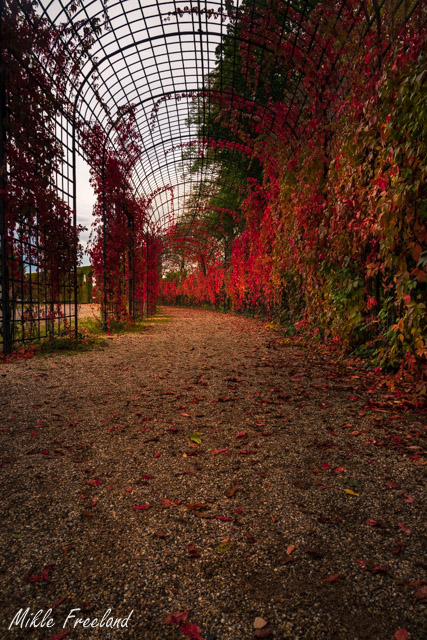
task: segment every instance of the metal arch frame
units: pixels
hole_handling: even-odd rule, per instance
[[[76,155],[85,155],[77,138],[78,122],[97,121],[104,129],[107,144],[115,145],[111,122],[121,105],[120,99],[127,96],[139,111],[137,123],[141,136],[147,139],[138,165],[130,177],[136,197],[146,197],[166,182],[179,192],[177,200],[184,202],[195,185],[200,187],[195,203],[202,201],[202,183],[215,173],[211,163],[202,160],[198,173],[180,180],[178,169],[183,159],[173,151],[171,160],[159,158],[166,144],[182,144],[193,137],[191,129],[186,130],[180,119],[184,114],[190,119],[191,100],[196,100],[201,109],[205,129],[215,102],[211,100],[211,89],[206,80],[214,69],[218,69],[222,93],[227,76],[230,81],[231,107],[235,106],[236,62],[239,45],[244,43],[260,52],[261,65],[266,55],[276,54],[269,48],[267,34],[262,43],[243,37],[234,29],[232,34],[227,30],[230,23],[220,18],[214,28],[207,13],[209,7],[225,12],[226,0],[197,0],[198,13],[176,15],[181,5],[177,0],[150,0],[147,4],[140,0],[114,0],[106,10],[103,0],[81,0],[74,17],[71,11],[73,0],[37,0],[42,14],[54,27],[65,17],[68,29],[78,37],[84,27],[93,30],[95,19],[109,24],[109,30],[100,34],[93,31],[94,40],[88,57],[83,59],[83,75],[76,86],[70,85],[70,92],[74,93],[72,117],[65,118],[71,129],[71,150],[67,141],[67,186],[57,187],[73,205],[75,226],[77,221]],[[306,19],[317,0],[301,0],[296,9],[292,0],[283,0],[284,13],[279,43],[289,40],[292,44],[291,60],[298,48],[305,54],[312,52],[317,26],[311,33],[306,30]],[[288,77],[288,85],[282,87],[289,109],[295,106],[296,120],[286,122],[291,138],[306,102],[301,77]],[[372,15],[367,8],[367,0],[362,0],[348,33],[351,37],[361,11],[365,16],[364,29],[355,33],[360,38],[376,24],[380,26],[380,13],[387,0],[372,0]],[[149,224],[163,231],[168,226],[167,207],[161,194],[153,204]],[[233,48],[233,61],[228,65],[221,54],[215,63],[208,57],[206,70],[203,52],[210,54],[225,40]],[[420,0],[393,0],[393,18],[403,6],[405,21],[414,12]],[[252,26],[258,9],[267,6],[267,0],[253,0],[250,19]],[[107,70],[97,91],[90,86],[91,80],[103,70]],[[175,11],[174,21],[165,26],[163,8]],[[193,52],[192,67],[185,67],[186,49]],[[73,52],[62,30],[59,37],[71,56]],[[322,64],[326,51],[325,47],[316,51],[318,65]],[[269,107],[254,97],[253,102],[259,106],[264,117]],[[340,72],[342,62],[337,54],[331,68]],[[150,118],[158,104],[155,114],[156,127],[151,127]],[[239,166],[244,166],[245,159],[236,154]],[[235,10],[240,12],[242,0],[236,0]],[[177,98],[180,94],[188,94],[180,105]],[[275,55],[274,69],[280,65],[280,57]],[[118,9],[118,13],[105,19],[105,14]],[[176,65],[181,65],[181,76],[174,73]],[[77,308],[75,304],[74,322],[77,331]],[[339,0],[342,12],[348,0]],[[309,37],[302,47],[302,33]],[[131,52],[133,61],[129,62],[125,55]],[[195,220],[197,215],[197,203],[193,205]],[[143,57],[148,52],[149,66]],[[243,82],[248,85],[248,71]],[[130,14],[126,11],[130,3],[132,7]],[[159,116],[164,106],[167,113]],[[157,84],[149,86],[154,78]],[[276,117],[273,112],[272,128]],[[7,288],[2,279],[3,291]],[[69,182],[73,185],[70,195]],[[141,69],[136,75],[134,69]],[[213,164],[217,155],[215,150]]]

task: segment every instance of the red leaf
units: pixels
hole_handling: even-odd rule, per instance
[[[42,582],[43,580],[42,576],[36,575],[28,575],[27,577],[26,575],[25,581],[28,583]]]
[[[163,452],[159,451],[154,454],[154,458],[158,458],[161,454]]]
[[[398,485],[390,480],[387,480],[386,483],[388,487],[394,489],[394,488],[398,488]]]
[[[182,612],[178,611],[172,614],[168,615],[165,621],[165,624],[173,624],[178,625],[182,623],[185,623],[188,617],[190,610],[187,610]]]
[[[235,437],[237,438],[235,439],[239,438],[242,438],[247,437],[247,433],[243,432],[238,433]]]
[[[55,609],[59,606],[66,600],[68,596],[64,596],[64,597],[52,604],[50,608],[53,610]]]
[[[372,570],[373,573],[382,573],[388,571],[389,567],[389,565],[383,566],[378,565],[374,565],[373,569]]]
[[[148,480],[153,478],[153,476],[149,475],[143,475],[141,479],[144,480]]]
[[[180,414],[184,417],[190,417],[190,414],[186,413],[182,413]]]
[[[46,640],[62,640],[70,635],[70,632],[65,632],[67,633],[60,633],[52,635],[45,639]]]
[[[97,486],[101,485],[102,481],[100,478],[95,477],[94,479],[87,481],[87,484],[93,486]]]
[[[221,521],[233,521],[234,519],[235,518],[228,517],[216,516],[216,520],[217,519]]]
[[[42,570],[42,579],[48,582],[50,582],[49,574],[50,574],[55,565],[53,564],[45,566]]]
[[[329,464],[325,463],[322,463],[321,466],[326,469],[330,469],[331,468]]]
[[[427,600],[427,585],[423,585],[425,586],[422,586],[417,590],[415,594],[415,598],[420,601],[423,602],[426,600]]]
[[[173,502],[168,499],[166,499],[162,501],[161,500],[161,504],[165,506],[171,507],[175,507],[179,505],[179,501],[177,500],[173,501]]]
[[[134,510],[142,510],[147,509],[151,507],[151,505],[147,504],[144,505],[136,506],[133,507]]]
[[[188,544],[187,547],[187,548],[189,552],[189,556],[193,558],[199,558],[200,556],[200,554],[198,550],[192,544]]]
[[[222,452],[225,452],[229,449],[227,448],[218,449],[214,448],[211,453],[211,455],[216,455]]]
[[[409,638],[409,636],[407,630],[402,628],[397,630],[394,635],[395,640],[408,640]]]
[[[338,467],[333,471],[336,473],[341,473],[346,471],[347,470],[343,467]]]
[[[403,531],[406,535],[410,536],[411,534],[411,529],[409,528],[401,522],[399,522],[398,525],[402,532]]]
[[[376,526],[381,526],[381,522],[372,519],[368,519],[367,521],[366,519],[366,524],[373,527]]]
[[[322,580],[323,583],[333,583],[338,582],[344,579],[345,578],[345,574],[334,574]]]
[[[201,634],[201,630],[197,625],[189,623],[184,623],[186,624],[180,625],[180,631],[185,635],[186,635],[194,640],[203,640],[203,637],[199,634]]]

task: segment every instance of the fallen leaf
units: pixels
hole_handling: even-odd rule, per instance
[[[192,544],[188,544],[187,547],[187,548],[189,552],[189,557],[195,558],[199,558],[200,556],[200,554],[198,550]]]
[[[288,556],[290,556],[297,548],[298,550],[298,545],[289,545],[286,550],[287,557]]]
[[[133,509],[136,510],[142,510],[147,509],[151,507],[151,505],[147,504],[143,504],[145,505],[134,506]]]
[[[411,529],[404,524],[405,523],[399,522],[398,525],[401,531],[403,531],[406,535],[410,536],[411,534]]]
[[[360,494],[353,491],[349,489],[344,489],[344,490],[347,494],[353,496],[357,496],[357,498]]]
[[[387,486],[390,488],[395,489],[393,488],[398,488],[398,485],[390,480],[389,478],[386,482]]]
[[[217,551],[220,553],[225,553],[231,550],[234,545],[233,541],[229,539],[226,539],[226,541],[222,541],[217,547]]]
[[[182,612],[180,611],[168,615],[164,623],[167,624],[173,624],[178,625],[186,622],[187,619],[189,614],[190,610],[187,610]]]
[[[179,630],[185,635],[186,635],[194,640],[203,640],[203,637],[201,635],[201,630],[196,624],[186,623],[181,625],[180,624]]]
[[[91,486],[98,486],[102,484],[102,480],[99,478],[96,477],[92,479],[88,481],[87,480],[87,484]]]
[[[397,630],[394,635],[395,640],[407,640],[409,639],[409,635],[407,631],[407,630],[402,628]]]
[[[194,433],[190,434],[190,440],[195,443],[197,444],[201,444],[202,441],[200,436],[202,435],[194,431]]]
[[[46,640],[62,640],[70,635],[71,632],[68,632],[64,633],[60,633],[52,635],[45,639]]]
[[[418,601],[423,602],[427,600],[427,585],[423,585],[425,586],[421,586],[417,591],[416,590],[415,597]]]
[[[164,499],[166,500],[161,501],[161,504],[168,507],[175,507],[179,506],[179,501],[177,500],[173,501],[173,502],[168,499]]]
[[[153,535],[159,538],[165,538],[166,536],[166,535],[163,529],[159,529],[153,533]]]
[[[366,524],[372,527],[379,526],[381,526],[381,523],[382,522],[371,519],[367,519],[369,520],[366,520]]]
[[[345,578],[345,574],[334,574],[322,580],[323,583],[333,583],[338,582],[344,579]]]
[[[31,583],[42,582],[43,580],[42,576],[38,575],[27,575],[25,579],[25,580],[27,583]]]
[[[193,511],[199,511],[208,508],[208,505],[205,503],[187,503],[189,504],[185,504],[185,507],[190,510]]]
[[[216,519],[221,521],[228,522],[232,521],[235,519],[231,517],[216,516]]]
[[[226,490],[225,495],[225,496],[230,498],[231,497],[239,490],[239,487],[237,485]]]
[[[156,458],[157,458],[161,455],[162,451],[159,451],[155,453],[153,457]]]
[[[228,451],[228,448],[217,449],[215,448],[211,451],[211,455],[216,455],[222,452],[224,452]]]
[[[375,573],[383,573],[388,571],[389,567],[389,565],[382,566],[378,565],[374,565],[372,569],[372,572]]]
[[[52,604],[50,608],[53,610],[55,609],[59,606],[66,600],[68,596],[64,596],[64,597]]]
[[[235,439],[239,438],[243,438],[247,437],[247,433],[243,432],[238,433],[235,437],[237,438]]]

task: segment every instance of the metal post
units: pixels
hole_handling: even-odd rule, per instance
[[[148,261],[149,257],[148,240],[148,231],[146,234],[146,316],[148,320],[149,314],[149,270]]]
[[[2,322],[3,346],[3,353],[6,354],[10,353],[12,345],[10,326],[10,306],[9,275],[7,237],[8,229],[7,229],[4,198],[4,192],[6,185],[6,158],[5,154],[6,136],[6,81],[3,56],[0,49],[0,225],[1,247],[1,300]],[[2,39],[2,24],[5,7],[4,0],[0,0],[0,42]]]
[[[106,289],[107,285],[106,266],[107,248],[107,242],[106,235],[107,231],[106,226],[106,208],[105,185],[105,144],[104,144],[102,164],[102,210],[103,232],[103,288],[102,311],[103,328],[105,332],[108,328],[107,323],[107,293]]]
[[[72,127],[72,160],[73,166],[72,170],[73,180],[73,224],[74,230],[77,236],[77,196],[76,173],[76,133],[75,120],[73,120]],[[76,256],[74,266],[74,308],[75,330],[75,336],[78,337],[78,285],[77,262],[77,253]]]

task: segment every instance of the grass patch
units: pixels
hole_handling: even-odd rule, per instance
[[[109,329],[105,332],[100,319],[90,318],[79,321],[79,328],[89,336],[95,336],[131,333],[140,333],[152,326],[170,321],[170,317],[159,313],[149,318],[123,321],[118,321],[114,319],[111,319],[109,325]]]
[[[86,352],[97,348],[101,348],[107,345],[106,341],[98,337],[89,335],[84,333],[78,333],[77,336],[73,335],[56,336],[56,337],[44,339],[39,343],[32,346],[34,355],[45,355],[55,353],[77,353]]]

